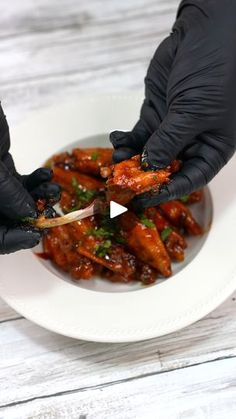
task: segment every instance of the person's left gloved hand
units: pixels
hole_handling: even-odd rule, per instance
[[[222,168],[234,154],[236,145],[236,51],[236,27],[235,23],[236,9],[236,2],[231,0],[183,0],[172,33],[158,48],[150,64],[145,81],[145,98],[141,111],[140,119],[131,132],[116,131],[111,134],[110,139],[115,149],[113,159],[115,163],[127,159],[137,154],[141,154],[143,170],[157,170],[168,166],[172,160],[178,158],[182,160],[183,165],[179,173],[174,175],[170,184],[162,188],[159,194],[146,194],[135,199],[135,207],[145,207],[157,205],[161,202],[179,198],[205,186]]]
[[[36,218],[37,214],[35,202],[40,198],[46,200],[47,203],[54,203],[60,199],[60,186],[51,182],[53,174],[50,169],[42,168],[38,169],[31,174],[26,176],[22,176],[17,173],[12,157],[9,152],[10,144],[10,138],[8,124],[0,105],[0,254],[8,254],[19,250],[32,248],[38,244],[43,233],[28,225],[24,227],[21,224],[24,218]]]
[[[61,189],[59,185],[51,182],[53,177],[53,173],[51,169],[45,168],[40,168],[36,170],[32,173],[28,175],[20,175],[17,171],[12,157],[9,152],[10,146],[10,137],[9,128],[5,117],[2,109],[0,104],[0,161],[13,177],[15,177],[29,193],[36,202],[39,199],[44,199],[47,201],[53,201],[57,202],[60,198]]]
[[[35,201],[39,199],[45,199],[46,201],[59,202],[61,189],[59,185],[51,182],[53,177],[53,171],[48,168],[41,168],[37,169],[32,173],[28,175],[19,175],[15,168],[14,162],[10,153],[7,153],[3,161],[5,165],[8,169],[12,175],[13,175],[20,181],[22,185],[30,194]]]

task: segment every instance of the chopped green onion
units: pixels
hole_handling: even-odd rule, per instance
[[[163,242],[167,240],[172,232],[173,231],[172,228],[168,227],[166,228],[163,230],[162,230],[161,234],[161,238]]]
[[[86,190],[81,187],[75,177],[73,177],[71,183],[72,187],[73,187],[78,198],[81,204],[81,205],[85,204],[91,200],[96,194],[96,191],[92,190]],[[79,207],[78,209],[80,209]]]
[[[109,240],[104,241],[102,244],[100,244],[96,245],[95,250],[96,255],[99,257],[105,257],[107,255],[108,251],[112,244],[113,243]]]
[[[98,159],[99,155],[99,153],[97,152],[92,152],[91,157],[92,160],[95,161]]]
[[[94,229],[90,229],[87,234],[92,236],[99,237],[111,237],[115,234],[113,232],[106,230],[105,229],[101,227],[102,228]]]
[[[190,197],[189,195],[185,195],[181,197],[180,200],[181,201],[184,203],[187,203]]]
[[[155,228],[155,224],[143,214],[140,215],[140,220],[143,225],[149,228]]]

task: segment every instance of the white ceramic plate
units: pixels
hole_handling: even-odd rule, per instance
[[[191,241],[185,264],[174,268],[175,275],[171,278],[149,287],[144,287],[136,284],[131,286],[110,284],[102,279],[74,284],[48,263],[43,263],[30,251],[24,251],[12,255],[1,257],[0,294],[13,308],[27,318],[48,329],[71,337],[104,342],[125,342],[142,340],[159,336],[178,330],[194,322],[207,314],[225,300],[236,289],[236,194],[232,187],[232,180],[235,176],[236,157],[221,172],[210,185],[210,193],[206,192],[204,202],[193,210],[206,226],[211,219],[211,197],[213,204],[213,220],[210,233],[198,241]],[[12,133],[12,152],[16,161],[18,170],[22,173],[31,172],[51,155],[63,148],[70,148],[75,141],[82,146],[95,144],[106,145],[108,136],[99,134],[107,133],[115,129],[129,130],[137,120],[141,102],[141,95],[115,95],[90,98],[85,97],[73,103],[58,106],[33,115]]]

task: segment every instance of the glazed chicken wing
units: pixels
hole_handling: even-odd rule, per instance
[[[159,205],[160,208],[164,215],[169,219],[172,224],[178,227],[182,227],[191,235],[198,236],[196,235],[201,235],[203,234],[203,230],[201,226],[199,225],[192,215],[191,211],[181,202],[179,201],[168,201],[170,202],[163,203]]]
[[[54,176],[53,180],[61,185],[62,189],[61,202],[61,207],[64,213],[79,209],[86,207],[104,190],[105,186],[103,182],[90,176],[75,171],[71,171],[56,166],[54,169]]]
[[[80,254],[114,272],[121,275],[128,280],[129,277],[134,273],[136,268],[135,257],[126,251],[123,246],[117,244],[96,234],[96,225],[94,222],[94,217],[90,217],[70,225],[72,235],[75,241],[77,240],[77,250]]]
[[[74,157],[74,168],[78,170],[82,173],[85,173],[95,175],[99,175],[101,167],[105,167],[111,165],[112,161],[112,154],[113,150],[110,148],[87,148],[83,149],[77,148],[72,151],[72,157]]]
[[[134,273],[128,277],[126,276],[122,276],[122,275],[107,269],[104,269],[102,272],[105,278],[109,279],[112,282],[117,282],[121,283],[121,282],[125,283],[133,281],[139,281],[146,285],[149,285],[155,283],[158,275],[158,272],[153,268],[150,265],[140,262],[137,258],[136,263],[136,269],[135,273]]]
[[[114,200],[120,204],[125,205],[137,195],[151,191],[155,192],[159,190],[160,186],[169,182],[171,174],[175,172],[179,169],[179,161],[174,161],[168,168],[156,171],[144,171],[141,169],[140,156],[135,156],[129,160],[123,161],[110,167],[101,168],[101,176],[108,179],[106,184],[107,188],[107,197],[109,201]]]
[[[49,258],[55,262],[55,264],[65,271],[69,273],[75,279],[90,279],[96,272],[96,266],[92,263],[90,259],[80,255],[77,251],[76,245],[71,236],[68,226],[59,226],[61,227],[56,227],[50,230],[43,240],[44,242],[44,249]]]
[[[120,217],[120,221],[122,229],[124,230],[128,248],[143,262],[149,265],[155,269],[159,272],[165,277],[169,277],[171,274],[171,262],[163,243],[155,227],[148,227],[141,222],[137,216],[133,213],[127,212]]]
[[[80,173],[76,171],[67,170],[59,167],[55,167],[53,170],[54,176],[53,181],[60,184],[64,189],[69,191],[71,193],[75,192],[74,191],[74,180],[76,180],[77,184],[84,188],[88,190],[103,191],[105,188],[105,183],[100,180],[94,178],[90,176],[83,174]]]
[[[113,152],[111,148],[98,148],[76,148],[71,152],[73,153],[63,152],[54,156],[46,162],[46,166],[53,168],[58,167],[64,168],[68,170],[75,170],[81,173],[85,174],[96,175],[94,176],[100,175],[100,171],[101,167],[111,166],[112,162],[112,152]]]
[[[145,210],[145,215],[151,220],[152,220],[161,236],[162,240],[171,259],[180,262],[184,260],[184,250],[187,246],[186,240],[181,233],[177,231],[171,224],[160,212],[157,208],[149,208]]]

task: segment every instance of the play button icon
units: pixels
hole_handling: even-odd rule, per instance
[[[110,218],[114,218],[124,213],[129,210],[127,208],[119,204],[114,201],[111,201],[110,204]]]

